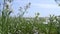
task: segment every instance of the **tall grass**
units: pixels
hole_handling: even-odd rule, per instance
[[[21,13],[21,15],[20,13],[18,17],[12,17],[9,15],[13,12],[7,9],[9,9],[8,6],[9,5],[6,5],[6,9],[3,9],[2,14],[2,16],[0,16],[0,34],[35,34],[33,33],[42,34],[60,34],[60,17],[56,16],[53,15],[53,16],[48,17],[48,19],[47,24],[43,22],[46,22],[46,18],[41,17],[43,18],[39,17],[39,13],[38,12],[34,18],[29,17],[31,18],[27,18],[23,17],[23,16],[27,10],[30,6],[30,2],[29,4],[25,6],[25,8],[20,7],[20,9],[19,9]],[[24,10],[24,11],[23,12],[23,10]]]
[[[56,19],[59,19],[54,17],[56,16],[51,16],[49,19],[49,20],[48,24],[44,24],[44,22],[47,20],[43,18],[41,20],[41,18],[37,16],[33,18],[27,18],[29,19],[22,17],[7,17],[9,18],[2,16],[0,18],[0,25],[1,23],[0,28],[0,33],[3,34],[33,34],[38,32],[38,34],[44,34],[42,33],[47,34],[55,34],[59,33],[59,28],[58,30],[59,26],[59,21]],[[44,19],[44,21],[40,21],[43,19]],[[40,18],[40,19],[39,20],[39,18]],[[2,20],[1,21],[1,19],[2,19]],[[56,21],[55,22],[55,20],[56,20]],[[57,27],[58,27],[58,28],[57,29]]]

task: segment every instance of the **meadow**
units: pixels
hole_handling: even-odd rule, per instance
[[[23,16],[29,7],[31,3],[28,3],[28,5],[26,5],[24,11],[23,10],[21,6],[20,9],[21,15],[20,13],[18,17],[12,17],[9,15],[13,12],[11,10],[10,12],[9,5],[7,3],[6,6],[4,5],[3,9],[0,16],[0,34],[60,34],[60,16],[49,15],[51,16],[46,18],[44,17],[39,17],[39,13],[36,13],[35,17],[31,18],[33,17],[26,17],[28,18],[24,17]],[[9,2],[11,2],[10,0]],[[7,8],[4,8],[5,7]]]

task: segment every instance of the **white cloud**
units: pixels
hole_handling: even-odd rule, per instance
[[[60,8],[57,4],[32,4],[32,6],[43,8]]]

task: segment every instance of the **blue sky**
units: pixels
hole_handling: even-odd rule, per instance
[[[12,8],[14,8],[14,14],[11,15],[18,15],[16,14],[20,12],[18,10],[20,6],[23,7],[25,6],[23,5],[25,5],[30,2],[31,2],[31,5],[29,9],[28,8],[28,13],[25,13],[24,17],[34,17],[35,15],[35,13],[39,12],[41,17],[47,17],[51,14],[52,16],[53,14],[58,16],[59,14],[60,16],[60,8],[57,3],[53,0],[14,0],[13,3]],[[0,0],[0,2],[1,2],[1,1]]]

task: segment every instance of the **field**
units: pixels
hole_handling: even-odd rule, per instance
[[[25,13],[26,13],[28,8],[30,8],[31,3],[27,3],[29,4],[24,7],[20,7],[19,10],[20,12],[18,17],[15,16],[13,17],[9,15],[14,11],[10,10],[11,6],[9,9],[9,4],[7,2],[6,5],[4,0],[4,2],[3,9],[1,10],[0,21],[0,34],[60,34],[60,16],[50,15],[50,17],[39,17],[40,13],[36,13],[35,16],[36,17],[23,17]],[[5,1],[11,3],[13,1]],[[20,13],[21,13],[21,14],[20,15]]]

